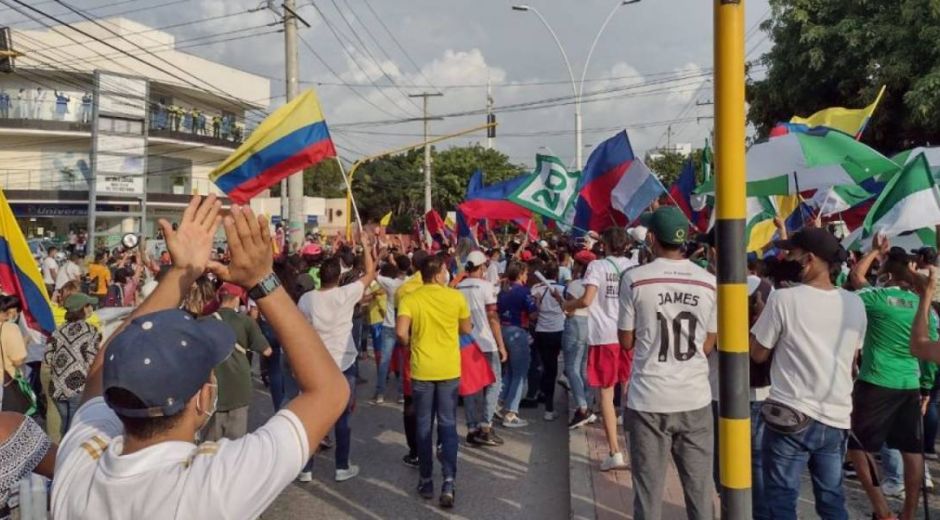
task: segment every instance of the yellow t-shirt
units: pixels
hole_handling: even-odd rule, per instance
[[[398,289],[395,294],[395,309],[399,308],[404,297],[412,293],[419,288],[423,286],[423,281],[420,272],[418,272],[409,277]]]
[[[384,320],[387,302],[387,296],[385,292],[377,282],[374,282],[370,288],[372,293],[372,299],[369,304],[368,308],[370,325],[381,324]]]
[[[435,284],[426,284],[404,297],[398,310],[398,316],[409,316],[411,320],[411,362],[413,379],[425,381],[441,381],[459,378],[461,373],[461,360],[459,340],[459,321],[471,317],[468,304],[462,293],[454,289]]]
[[[89,265],[88,274],[89,279],[97,279],[97,290],[93,293],[98,296],[107,296],[108,287],[111,281],[111,274],[109,269],[103,265],[93,263]]]

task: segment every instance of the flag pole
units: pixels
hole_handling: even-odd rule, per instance
[[[343,178],[347,188],[348,197],[355,215],[360,234],[363,232],[363,227],[361,219],[352,191],[350,181],[346,174],[345,169],[338,155],[335,158],[340,169],[342,178]]]
[[[874,112],[877,108],[881,100],[886,89],[886,85],[883,85],[880,90],[872,106],[871,112],[869,113],[864,122],[862,128],[859,129],[855,137],[859,142],[864,131],[867,127]]]

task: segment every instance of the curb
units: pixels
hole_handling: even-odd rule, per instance
[[[584,427],[568,431],[569,457],[569,489],[571,498],[570,515],[571,520],[594,520],[598,517],[594,505],[595,497],[591,472],[590,457],[588,451],[587,439]]]

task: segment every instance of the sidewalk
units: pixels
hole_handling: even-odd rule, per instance
[[[581,520],[620,520],[633,518],[633,495],[631,469],[617,471],[601,472],[599,468],[602,461],[607,455],[608,447],[602,424],[598,422],[569,432],[569,464],[571,495],[572,519]],[[670,460],[663,500],[663,518],[686,518],[682,489],[676,469]],[[624,453],[629,452],[626,443],[622,439]],[[718,512],[718,503],[716,499],[715,505]]]

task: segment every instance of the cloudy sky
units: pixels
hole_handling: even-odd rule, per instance
[[[296,0],[299,12],[312,27],[301,27],[300,61],[303,86],[316,86],[335,140],[347,159],[420,140],[421,122],[390,123],[420,115],[420,109],[405,95],[426,90],[443,92],[443,97],[430,99],[432,115],[453,115],[432,123],[432,134],[452,132],[485,123],[486,83],[490,81],[499,124],[495,146],[518,163],[533,165],[534,153],[550,151],[570,163],[574,157],[572,88],[560,52],[535,13],[511,11],[512,2],[500,0],[321,0]],[[625,127],[638,154],[672,142],[701,146],[711,129],[712,3],[705,0],[647,0],[619,8],[601,38],[585,74],[583,115],[585,161],[592,146]],[[65,0],[97,16],[121,15],[155,27],[169,26],[184,51],[271,78],[272,107],[283,103],[284,36],[268,25],[278,19],[270,10],[246,11],[259,6],[260,0]],[[609,0],[529,0],[529,5],[538,9],[556,32],[569,57],[576,78],[580,78],[593,37],[616,2]],[[756,59],[771,43],[755,26],[769,14],[767,0],[752,0],[747,3],[748,59]],[[79,19],[53,0],[36,0],[32,5],[70,21]],[[0,5],[0,23],[21,27],[38,26]],[[486,141],[482,133],[448,142],[456,145]]]

